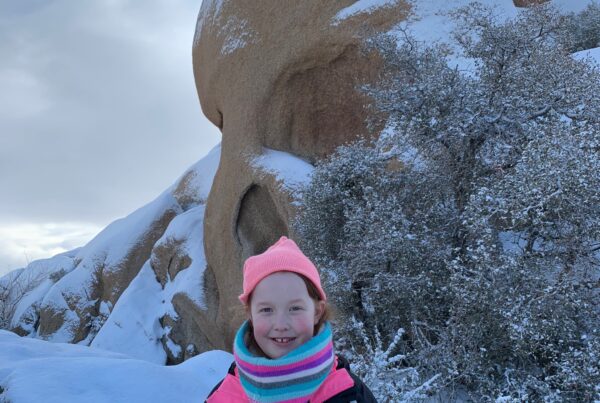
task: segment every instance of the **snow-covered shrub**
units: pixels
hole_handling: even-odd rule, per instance
[[[590,401],[600,398],[600,365],[598,361],[600,337],[600,77],[596,67],[573,59],[559,39],[566,20],[548,7],[536,7],[522,13],[517,19],[501,23],[479,4],[458,11],[457,45],[473,62],[474,70],[466,72],[448,66],[446,46],[423,47],[406,32],[374,38],[368,45],[380,52],[386,67],[380,83],[364,89],[374,100],[375,107],[386,116],[386,129],[377,141],[343,146],[327,159],[319,163],[304,198],[296,227],[306,250],[323,270],[324,280],[341,314],[339,326],[340,349],[355,353],[365,377],[396,376],[399,383],[409,379],[371,362],[386,343],[392,343],[402,357],[395,370],[406,370],[419,377],[401,387],[415,386],[440,373],[428,393],[442,393],[466,387],[477,401]],[[365,325],[357,333],[353,316]],[[399,327],[406,330],[400,339],[394,338]]]
[[[344,315],[357,317],[371,328],[383,316],[386,320],[378,325],[386,340],[391,338],[400,325],[408,330],[407,322],[411,317],[424,323],[433,321],[431,317],[438,315],[436,307],[444,304],[436,290],[446,276],[443,263],[450,255],[450,249],[439,241],[449,236],[448,229],[452,227],[447,221],[456,214],[448,208],[452,202],[440,203],[450,195],[439,193],[445,188],[441,186],[430,188],[437,178],[411,173],[407,166],[393,168],[400,163],[395,154],[371,148],[362,142],[339,149],[334,157],[321,163],[315,173],[312,187],[305,195],[305,211],[297,225],[308,249],[320,266],[330,268],[326,272],[333,298]],[[428,293],[415,292],[426,289]]]
[[[600,363],[597,359],[600,339],[600,305],[598,299],[600,220],[600,161],[598,153],[599,131],[580,131],[569,124],[557,122],[527,144],[513,168],[489,177],[472,197],[464,215],[468,230],[468,252],[454,260],[451,287],[453,291],[451,338],[447,340],[447,351],[457,351],[456,347],[466,348],[454,360],[464,363],[461,372],[467,381],[477,383],[480,392],[489,396],[503,395],[528,400],[565,400],[590,401],[595,395],[593,384],[600,382]]]
[[[21,300],[31,291],[40,284],[43,279],[42,275],[23,269],[19,269],[11,272],[0,278],[0,329],[10,329],[13,317]]]
[[[361,348],[351,348],[348,352],[351,359],[351,368],[355,374],[361,378],[380,401],[418,401],[425,400],[430,397],[430,393],[434,388],[439,375],[435,375],[426,381],[422,383],[418,370],[412,367],[404,367],[399,364],[406,359],[405,355],[395,353],[400,346],[401,339],[404,334],[404,329],[398,329],[393,339],[385,349],[380,335],[376,328],[372,339],[364,327],[363,323],[352,317],[352,324],[354,331],[362,340]]]
[[[596,2],[592,2],[583,10],[579,13],[572,13],[567,16],[564,33],[563,40],[571,52],[575,52],[600,47],[600,4]]]

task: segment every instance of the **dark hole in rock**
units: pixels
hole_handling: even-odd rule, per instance
[[[262,186],[252,185],[244,195],[241,201],[236,224],[236,233],[242,249],[242,259],[244,260],[250,256],[264,252],[268,247],[278,240],[280,236],[288,234],[288,229],[285,221],[281,218],[276,205],[268,190]]]

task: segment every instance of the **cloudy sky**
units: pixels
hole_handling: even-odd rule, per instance
[[[0,275],[37,258],[46,257],[83,245],[105,226],[150,201],[175,181],[184,170],[208,152],[219,141],[220,133],[202,115],[196,93],[192,70],[191,49],[196,19],[202,0],[0,0]]]

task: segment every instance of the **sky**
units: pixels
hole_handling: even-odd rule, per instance
[[[48,257],[83,245],[109,223],[124,216],[152,200],[173,183],[188,167],[201,158],[220,141],[220,133],[202,114],[196,92],[192,68],[191,50],[197,16],[202,0],[88,0],[0,0],[0,146],[0,275],[36,259]]]

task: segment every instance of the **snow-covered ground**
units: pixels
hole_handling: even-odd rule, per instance
[[[220,351],[207,352],[196,356],[176,366],[163,366],[132,358],[124,354],[115,353],[95,348],[70,344],[54,343],[28,338],[22,338],[10,332],[0,330],[0,402],[27,403],[41,402],[50,403],[80,402],[91,403],[107,403],[202,402],[215,385],[224,377],[233,357],[228,353]]]

